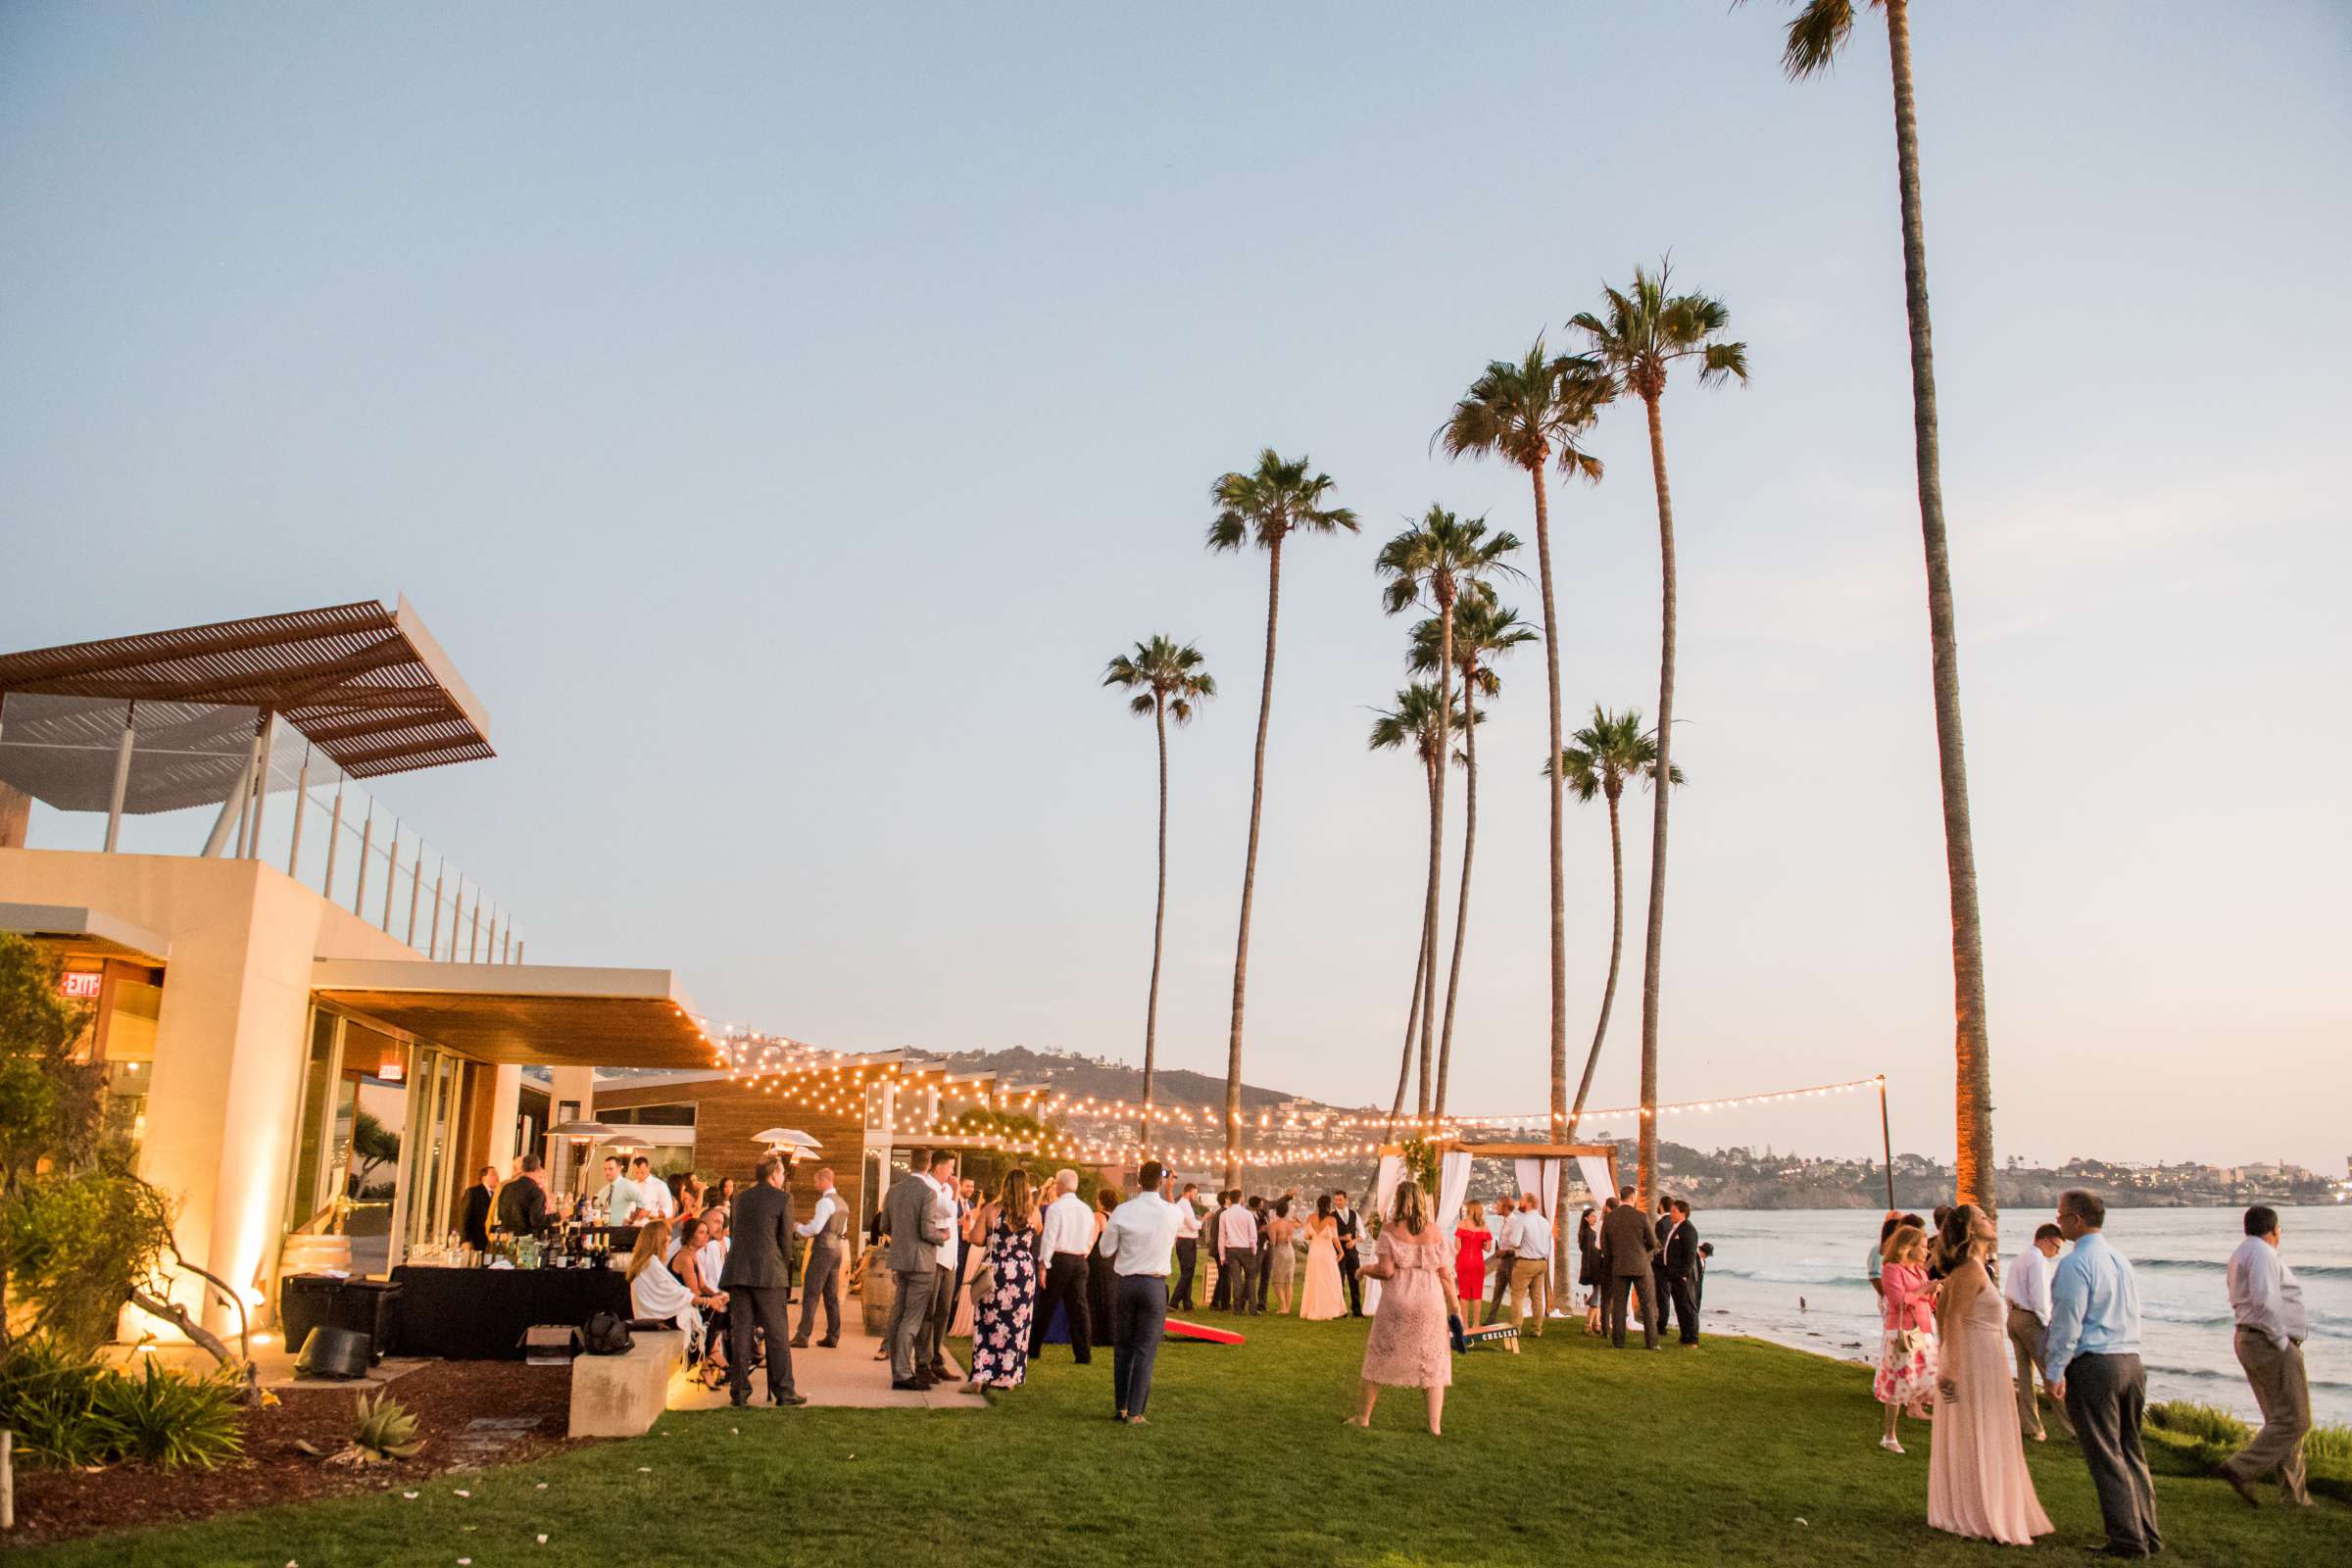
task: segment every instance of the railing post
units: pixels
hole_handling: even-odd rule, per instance
[[[133,751],[136,700],[128,704],[120,742],[112,787],[109,815],[104,841],[104,853],[116,853]]]
[[[269,786],[271,731],[273,724],[273,714],[265,710],[257,717],[252,806],[249,832],[244,858],[258,858],[261,845],[264,811]]]
[[[428,960],[437,957],[438,934],[442,911],[442,896],[446,870],[446,858],[444,855],[437,863],[435,891],[426,955]]]
[[[372,822],[372,800],[370,799],[365,820],[352,909],[355,915],[364,919],[364,910],[368,860],[371,848]]]
[[[396,816],[392,838],[387,848],[388,866],[381,920],[379,928],[388,935],[397,881],[397,861],[400,822]]]
[[[291,841],[286,868],[288,876],[298,878],[298,860],[302,827],[306,805],[311,745],[306,741],[303,759],[298,771],[297,793],[291,829]]]
[[[405,944],[413,949],[417,911],[421,891],[421,864],[423,846],[421,838],[417,842],[412,876],[412,897],[407,920]]]
[[[321,888],[321,896],[332,902],[332,882],[340,837],[340,824],[345,780],[338,769],[337,786],[330,820],[330,836]]]

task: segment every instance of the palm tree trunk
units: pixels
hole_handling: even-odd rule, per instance
[[[1672,778],[1670,748],[1672,734],[1676,630],[1676,568],[1672,509],[1658,401],[1645,399],[1659,532],[1662,586],[1662,631],[1657,730],[1656,786],[1653,790],[1653,821],[1642,998],[1638,1171],[1639,1196],[1646,1213],[1655,1194],[1658,1020],[1670,790],[1665,781]]]
[[[1565,1141],[1573,1142],[1588,1098],[1608,1026],[1620,970],[1624,923],[1624,881],[1619,794],[1606,792],[1612,858],[1612,886],[1613,902],[1612,944],[1606,982],[1595,1032],[1568,1122]]]
[[[1956,1182],[1959,1200],[1997,1210],[1983,952],[1960,700],[1957,638],[1940,482],[1938,433],[1925,253],[1916,113],[1910,58],[1906,0],[1887,0],[1914,409],[1917,478],[1929,592],[1934,696],[1949,888],[1955,996]]]
[[[1391,1131],[1393,1136],[1396,1123],[1400,1120],[1414,1057],[1414,1048],[1422,1007],[1425,972],[1429,955],[1427,918],[1425,906],[1423,930],[1416,948],[1416,964],[1400,1058],[1399,1079],[1390,1116]]]
[[[1476,715],[1468,701],[1472,688],[1470,671],[1465,668],[1465,746],[1466,750],[1465,831],[1456,918],[1438,1063],[1437,1110],[1443,1114],[1449,1073],[1451,1044],[1464,949],[1477,817],[1477,767],[1475,752]]]
[[[1242,1064],[1248,957],[1256,862],[1259,845],[1265,770],[1265,756],[1275,663],[1282,538],[1278,533],[1269,546],[1269,587],[1264,668],[1254,752],[1252,794],[1235,962],[1224,1111],[1226,1159],[1225,1184],[1229,1190],[1240,1186],[1240,1148],[1242,1105]]]
[[[1540,462],[1530,469],[1534,492],[1547,682],[1548,756],[1555,760],[1548,775],[1550,925],[1549,1124],[1555,1138],[1566,1120],[1566,953],[1564,885],[1563,780],[1557,760],[1563,749],[1561,681],[1558,650],[1559,642],[1549,546],[1547,494]]]
[[[1436,756],[1432,766],[1430,862],[1425,902],[1424,991],[1421,1026],[1421,1054],[1425,1111],[1443,1112],[1443,1080],[1435,1071],[1438,951],[1441,923],[1442,871],[1445,783],[1449,761],[1449,707],[1450,701],[1451,603],[1441,605],[1440,697]]]
[[[1140,1139],[1145,1159],[1151,1158],[1154,1143],[1152,1117],[1155,1056],[1156,1004],[1162,960],[1167,871],[1168,770],[1164,693],[1154,693],[1154,715],[1158,749],[1158,776],[1159,798],[1157,852],[1157,882],[1152,957],[1147,1015],[1147,1029],[1144,1054]]]

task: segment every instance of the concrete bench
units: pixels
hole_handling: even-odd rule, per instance
[[[572,1360],[567,1430],[568,1438],[630,1438],[645,1435],[666,1407],[670,1383],[685,1354],[685,1335],[679,1331],[634,1330],[632,1348],[616,1355],[579,1354]]]

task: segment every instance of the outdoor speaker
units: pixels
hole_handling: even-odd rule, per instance
[[[368,1335],[338,1327],[321,1325],[313,1329],[303,1344],[295,1364],[296,1376],[352,1379],[365,1377],[369,1369],[371,1341]]]

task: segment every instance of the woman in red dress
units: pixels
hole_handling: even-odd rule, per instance
[[[1484,1303],[1487,1258],[1493,1249],[1494,1241],[1484,1205],[1476,1200],[1468,1201],[1454,1232],[1456,1244],[1455,1274],[1466,1328],[1477,1328]]]

